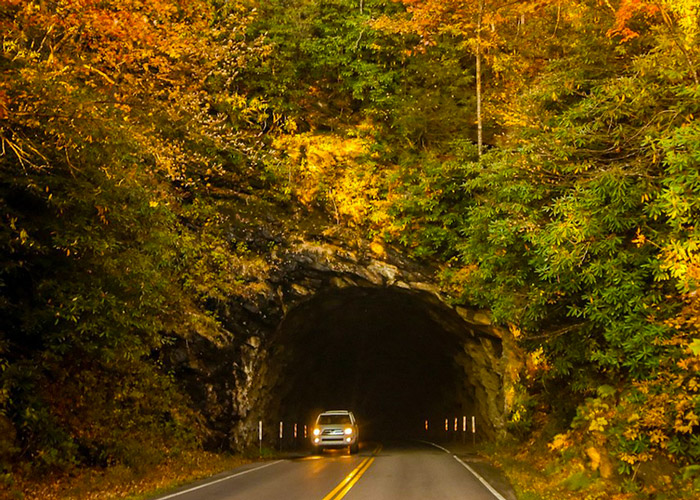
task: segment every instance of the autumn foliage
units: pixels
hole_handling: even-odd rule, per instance
[[[439,284],[455,303],[490,309],[495,323],[516,332],[530,363],[508,395],[509,431],[532,446],[541,441],[557,469],[576,463],[575,478],[618,480],[618,494],[697,493],[700,478],[700,343],[698,289],[700,254],[699,12],[697,0],[449,1],[426,0],[228,1],[211,0],[0,0],[0,471],[6,484],[22,471],[67,471],[82,467],[147,466],[202,444],[207,427],[161,356],[166,347],[195,335],[219,343],[241,333],[226,328],[228,297],[254,296],[269,267],[266,250],[255,253],[227,237],[236,200],[260,198],[276,206],[324,214],[330,232],[339,227],[440,266]],[[476,51],[483,56],[483,155],[477,151]],[[643,482],[638,471],[670,464],[676,476]]]
[[[244,46],[221,33],[246,25],[247,9],[200,2],[78,1],[3,1],[0,6],[3,39],[0,57],[0,325],[0,459],[4,486],[11,485],[12,472],[63,472],[84,466],[102,467],[120,464],[140,469],[187,449],[197,448],[204,434],[203,422],[158,356],[161,348],[195,332],[214,342],[230,334],[221,327],[218,312],[205,303],[246,290],[237,279],[243,257],[234,250],[227,252],[220,225],[224,217],[198,196],[240,173],[235,158],[248,130],[220,129],[221,118],[210,110],[225,99],[216,90],[204,91],[213,69],[224,77],[234,71]],[[248,122],[241,109],[229,110],[242,125]],[[224,16],[216,26],[222,43],[213,43],[215,16]]]

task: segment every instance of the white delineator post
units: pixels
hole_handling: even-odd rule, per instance
[[[475,423],[475,417],[473,416],[471,417],[472,425],[472,431],[473,441],[473,445],[475,445],[475,436],[476,432]]]
[[[280,421],[279,430],[279,446],[280,452],[282,447],[283,431],[283,423],[284,422]]]
[[[262,456],[262,449],[263,429],[263,423],[261,419],[259,422],[258,428],[259,448],[260,452],[260,456]]]

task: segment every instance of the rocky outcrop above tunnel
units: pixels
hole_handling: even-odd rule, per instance
[[[351,287],[397,287],[403,289],[426,291],[439,296],[441,290],[434,284],[436,269],[428,264],[419,265],[406,259],[401,258],[399,254],[376,244],[359,244],[355,250],[344,247],[340,241],[312,241],[296,240],[282,256],[282,274],[276,277],[282,292],[292,303],[297,301],[297,297],[306,297],[314,294],[324,287],[342,288]]]

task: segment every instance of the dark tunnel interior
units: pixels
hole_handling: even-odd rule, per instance
[[[279,371],[272,395],[282,419],[311,422],[317,413],[326,409],[349,409],[354,411],[361,424],[361,434],[364,439],[381,439],[418,436],[422,431],[425,418],[435,422],[447,415],[474,414],[473,391],[465,380],[465,371],[457,362],[467,327],[453,311],[426,293],[394,289],[346,288],[319,294],[289,312],[278,330],[272,361]]]

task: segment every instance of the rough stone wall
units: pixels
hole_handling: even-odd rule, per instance
[[[331,289],[355,287],[395,288],[419,293],[444,307],[451,307],[437,284],[436,267],[411,261],[399,253],[368,242],[297,237],[287,239],[263,228],[249,231],[248,235],[236,234],[235,238],[247,238],[251,247],[270,248],[274,243],[274,249],[265,256],[269,265],[269,272],[257,285],[256,295],[233,297],[219,312],[227,329],[234,333],[231,340],[220,345],[201,339],[177,342],[169,353],[170,362],[192,395],[194,403],[203,411],[212,429],[211,445],[240,450],[257,441],[257,420],[264,417],[274,422],[275,403],[270,397],[285,367],[270,365],[270,350],[274,346],[275,332],[288,312],[315,295]],[[465,380],[474,381],[469,389],[479,401],[481,417],[486,420],[492,437],[504,435],[506,406],[503,395],[506,360],[518,358],[515,344],[507,339],[508,333],[492,326],[487,312],[457,306],[455,310],[462,321],[464,351],[455,362],[464,367]]]

